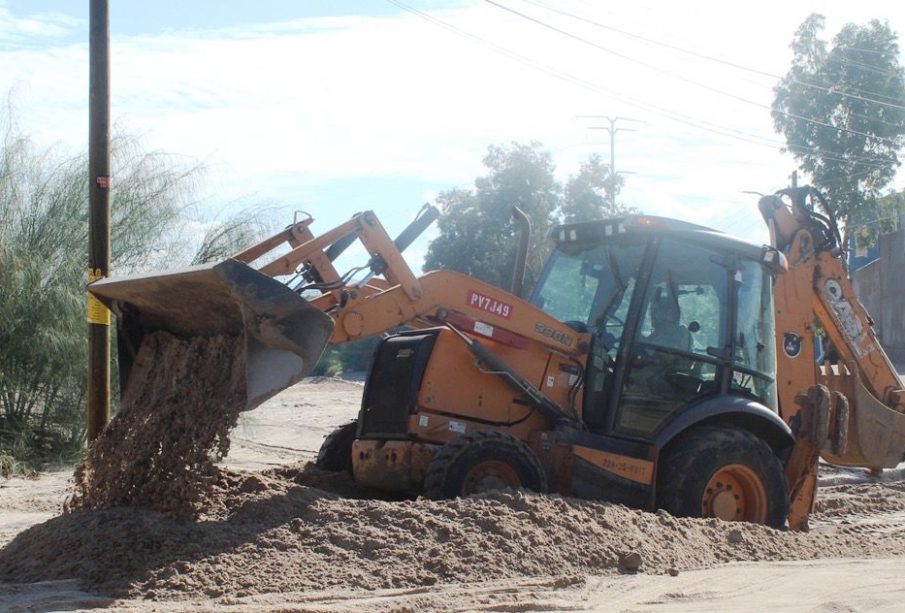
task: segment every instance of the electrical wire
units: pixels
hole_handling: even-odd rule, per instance
[[[567,17],[641,41],[729,67],[776,80],[781,80],[782,76],[762,70],[750,67],[727,60],[640,35],[629,31],[605,24],[546,4],[537,0],[521,0],[524,2]],[[841,91],[837,89],[823,86],[796,79],[791,79],[794,83],[828,93],[833,93],[845,97],[873,103],[893,108],[905,110],[905,105],[887,102]],[[886,71],[862,64],[861,67],[888,76],[902,76],[900,72],[894,71]],[[874,92],[867,92],[874,95],[899,101],[902,99],[887,96]]]
[[[773,149],[785,148],[803,152],[818,152],[813,148],[797,147],[791,146],[774,139],[746,132],[690,116],[631,97],[614,90],[585,80],[534,60],[481,37],[473,34],[404,3],[399,0],[385,0],[389,3],[399,8],[448,31],[478,43],[514,60],[571,84],[599,93],[604,93],[616,99],[649,111],[678,123],[730,138]],[[833,159],[837,161],[862,160],[867,164],[878,162],[875,167],[883,167],[883,160],[862,156],[850,156],[850,158],[841,158],[829,156],[828,159]]]
[[[635,99],[608,88],[603,87],[534,60],[481,37],[475,35],[397,0],[386,0],[391,4],[451,32],[469,39],[532,68],[539,70],[553,77],[598,93],[605,93],[618,99],[643,108],[649,108],[654,112],[690,126],[744,140],[746,135],[749,139],[771,140],[762,136],[742,132],[732,128],[710,124],[713,128],[701,127],[709,122],[689,117],[673,111]],[[781,142],[773,141],[768,143],[758,143],[772,148],[782,146]]]
[[[767,105],[678,74],[612,49],[603,46],[566,30],[562,29],[500,3],[495,0],[484,0],[484,2],[517,16],[523,19],[596,49],[615,56],[653,71],[731,99],[760,108],[773,111],[772,107]],[[831,124],[786,111],[775,111],[782,115],[845,133],[888,143],[892,146],[900,146],[892,139]]]

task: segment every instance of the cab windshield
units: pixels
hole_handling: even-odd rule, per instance
[[[594,330],[613,324],[613,320],[624,321],[637,274],[644,252],[646,241],[635,236],[634,240],[623,239],[616,243],[603,244],[580,250],[571,250],[560,247],[554,252],[534,293],[532,303],[560,321],[566,322],[576,327]]]
[[[752,397],[776,410],[772,280],[759,261],[720,246],[712,247],[693,241],[666,236],[629,234],[593,245],[558,244],[535,289],[531,303],[577,330],[593,335],[586,391],[608,397],[617,385],[624,402],[634,394],[648,403],[651,396],[650,379],[663,379],[655,366],[640,366],[648,362],[674,367],[668,378],[680,389],[662,389],[662,395],[680,406],[705,395],[730,392]],[[631,343],[633,355],[642,355],[645,360],[633,360],[619,377],[615,368],[620,348]],[[657,423],[643,424],[645,430],[663,423],[658,417]],[[629,430],[641,430],[640,422]],[[645,260],[646,252],[656,256]]]

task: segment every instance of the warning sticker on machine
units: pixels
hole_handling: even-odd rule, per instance
[[[500,301],[496,299],[479,293],[472,290],[469,290],[466,303],[470,306],[495,315],[508,319],[511,317],[513,308],[510,304]]]

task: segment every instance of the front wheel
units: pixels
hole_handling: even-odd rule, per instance
[[[546,475],[535,453],[523,442],[507,433],[496,431],[474,431],[461,435],[438,450],[427,471],[424,488],[426,497],[434,499],[443,499],[468,496],[473,494],[508,488],[523,488],[545,493],[547,486]]]
[[[658,463],[658,506],[674,515],[690,517],[713,517],[729,521],[743,521],[781,528],[785,524],[789,503],[784,473],[780,461],[766,443],[748,431],[733,427],[706,427],[693,428],[667,447]]]
[[[352,448],[357,432],[357,421],[353,421],[337,428],[324,439],[315,461],[315,466],[323,470],[339,472],[340,471],[352,472]]]

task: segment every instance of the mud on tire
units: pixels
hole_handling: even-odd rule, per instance
[[[353,421],[338,428],[326,437],[321,446],[314,464],[321,469],[335,472],[344,471],[352,472],[352,446],[356,437],[358,421]]]
[[[463,434],[438,450],[426,473],[424,485],[424,495],[432,499],[443,499],[468,496],[475,493],[508,487],[528,489],[539,492],[547,492],[547,477],[535,453],[522,441],[506,433],[495,431],[474,431]]]
[[[668,446],[658,462],[657,493],[657,506],[677,516],[694,517],[718,517],[764,524],[778,529],[784,526],[788,512],[789,503],[785,478],[781,463],[766,443],[748,431],[733,427],[719,427],[701,426],[690,430]]]

